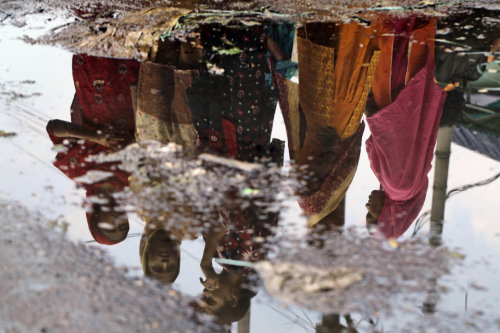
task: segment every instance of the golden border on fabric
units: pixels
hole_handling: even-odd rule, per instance
[[[357,170],[356,166],[348,175],[339,187],[339,188],[334,191],[319,213],[314,214],[310,216],[307,221],[307,226],[311,227],[315,225],[335,210],[343,199],[352,181]]]
[[[333,115],[333,105],[335,84],[334,80],[335,60],[335,52],[334,48],[325,47],[314,43],[301,37],[298,37],[299,75],[299,100],[306,119],[321,123],[327,122],[327,125],[332,126],[333,116],[328,119],[327,115]]]

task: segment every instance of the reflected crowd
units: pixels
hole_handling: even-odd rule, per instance
[[[342,232],[345,218],[346,194],[357,172],[361,155],[366,153],[370,167],[380,186],[366,195],[366,228],[373,239],[396,239],[405,234],[421,213],[429,187],[429,176],[439,135],[443,128],[454,126],[464,131],[479,129],[498,141],[498,118],[483,119],[484,108],[494,113],[500,111],[499,100],[485,107],[474,106],[470,101],[470,94],[489,87],[484,74],[476,69],[499,67],[500,25],[482,25],[480,10],[472,15],[457,14],[441,19],[423,14],[395,15],[387,13],[366,12],[347,21],[314,21],[296,22],[252,16],[220,22],[201,15],[178,15],[157,43],[157,51],[149,53],[146,60],[101,57],[84,53],[74,54],[72,64],[75,95],[70,108],[70,122],[57,119],[48,121],[47,132],[58,152],[53,165],[86,191],[85,210],[90,233],[97,243],[111,245],[125,241],[129,232],[129,213],[136,213],[145,225],[138,252],[144,274],[162,283],[171,284],[177,279],[182,261],[180,248],[182,241],[203,238],[205,245],[199,265],[206,278],[199,278],[204,290],[192,305],[198,311],[215,315],[217,324],[230,324],[244,317],[259,289],[259,276],[252,265],[269,257],[280,222],[278,191],[269,194],[265,178],[255,185],[255,173],[241,170],[255,166],[282,173],[287,155],[291,162],[286,174],[294,180],[291,196],[298,202],[311,233]],[[238,169],[234,181],[243,181],[244,189],[228,186],[215,204],[199,205],[200,196],[187,197],[168,192],[155,205],[155,210],[120,201],[120,193],[146,193],[159,186],[169,186],[167,178],[150,170],[169,167],[164,164],[146,167],[147,159],[138,162],[137,170],[146,170],[147,181],[124,169],[119,161],[101,162],[87,157],[111,155],[124,150],[131,145],[146,145],[152,141],[182,151],[182,159],[196,159],[203,154],[213,160],[207,168]],[[316,328],[316,332],[356,331],[349,316],[327,314]],[[280,112],[286,128],[286,142],[271,137],[276,112]],[[213,269],[213,258],[219,259],[222,270]],[[219,182],[231,182],[231,172]],[[363,149],[363,135],[369,133]],[[465,20],[467,24],[453,24]]]

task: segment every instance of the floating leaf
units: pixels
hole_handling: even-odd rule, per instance
[[[242,191],[242,195],[246,196],[255,195],[259,194],[260,191],[257,189],[255,189],[247,187],[248,188],[243,189]]]
[[[217,52],[218,54],[223,55],[236,55],[241,53],[242,51],[241,49],[237,47],[232,47],[234,48],[226,49],[219,49]]]
[[[450,251],[445,251],[447,252],[443,252],[447,255],[453,258],[458,259],[464,259],[465,257],[465,255],[458,252]]]
[[[13,132],[11,132],[0,130],[0,137],[9,137],[16,136],[17,134]]]
[[[63,144],[57,144],[52,147],[52,151],[59,152],[66,152],[68,148],[68,147]]]
[[[396,239],[392,238],[387,241],[387,242],[389,246],[395,249],[399,247],[399,245]]]

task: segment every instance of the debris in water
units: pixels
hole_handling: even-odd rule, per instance
[[[395,249],[398,248],[398,243],[396,239],[392,238],[390,238],[387,242],[389,246]]]
[[[0,137],[9,137],[16,136],[17,134],[13,132],[11,132],[0,130]]]
[[[339,291],[344,290],[353,284],[362,280],[364,273],[363,269],[358,269],[338,266],[324,269],[298,263],[289,262],[273,263],[267,261],[263,261],[254,265],[262,276],[265,282],[266,289],[277,298],[281,298],[287,294],[304,293],[318,293]]]
[[[256,195],[259,194],[260,191],[257,189],[255,189],[247,187],[248,188],[243,189],[242,194],[244,196]]]
[[[465,255],[458,252],[450,251],[445,251],[444,254],[448,255],[448,256],[453,258],[456,259],[464,259],[465,257]]]

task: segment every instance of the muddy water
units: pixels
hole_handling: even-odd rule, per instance
[[[435,20],[432,16],[367,16],[347,24],[307,26],[297,34],[307,33],[306,43],[295,38],[295,26],[279,20],[263,20],[256,12],[232,22],[191,24],[201,17],[189,17],[170,29],[184,13],[160,13],[152,20],[149,36],[142,35],[132,47],[131,21],[102,21],[63,26],[74,19],[65,15],[31,15],[17,21],[6,19],[0,28],[1,118],[1,199],[14,200],[47,216],[49,232],[64,232],[72,240],[105,249],[131,277],[147,275],[172,286],[194,300],[193,308],[216,315],[214,320],[231,324],[233,332],[302,331],[335,332],[347,327],[360,331],[497,331],[499,298],[498,273],[500,229],[497,220],[499,166],[498,79],[496,60],[486,64],[499,33],[495,11],[488,8]],[[73,50],[24,42],[42,37],[50,28],[58,28],[51,37]],[[426,63],[421,59],[435,59],[434,76],[441,86],[434,85],[433,77],[414,79]],[[372,212],[379,213],[378,231],[366,231],[367,201]],[[378,211],[372,190],[384,189],[386,211]],[[392,64],[390,80],[379,72],[371,82],[369,71]],[[444,166],[449,128],[454,127],[448,171]],[[330,62],[345,71],[334,83]],[[411,120],[395,115],[403,109],[420,116]],[[398,77],[394,57],[408,63]],[[50,138],[46,126],[54,118],[66,122],[50,128]],[[313,217],[324,209],[329,213],[319,224]],[[460,188],[444,202],[438,194]],[[455,88],[445,96],[440,90],[448,84]],[[77,40],[65,38],[75,32],[85,33]],[[188,37],[189,44],[184,43],[186,30],[200,33]],[[387,45],[403,52],[387,55]],[[91,161],[84,158],[97,152],[104,154]],[[92,130],[83,134],[71,124]],[[220,258],[236,261],[218,265]],[[325,198],[335,203],[325,209]],[[92,50],[96,56],[81,55]]]

